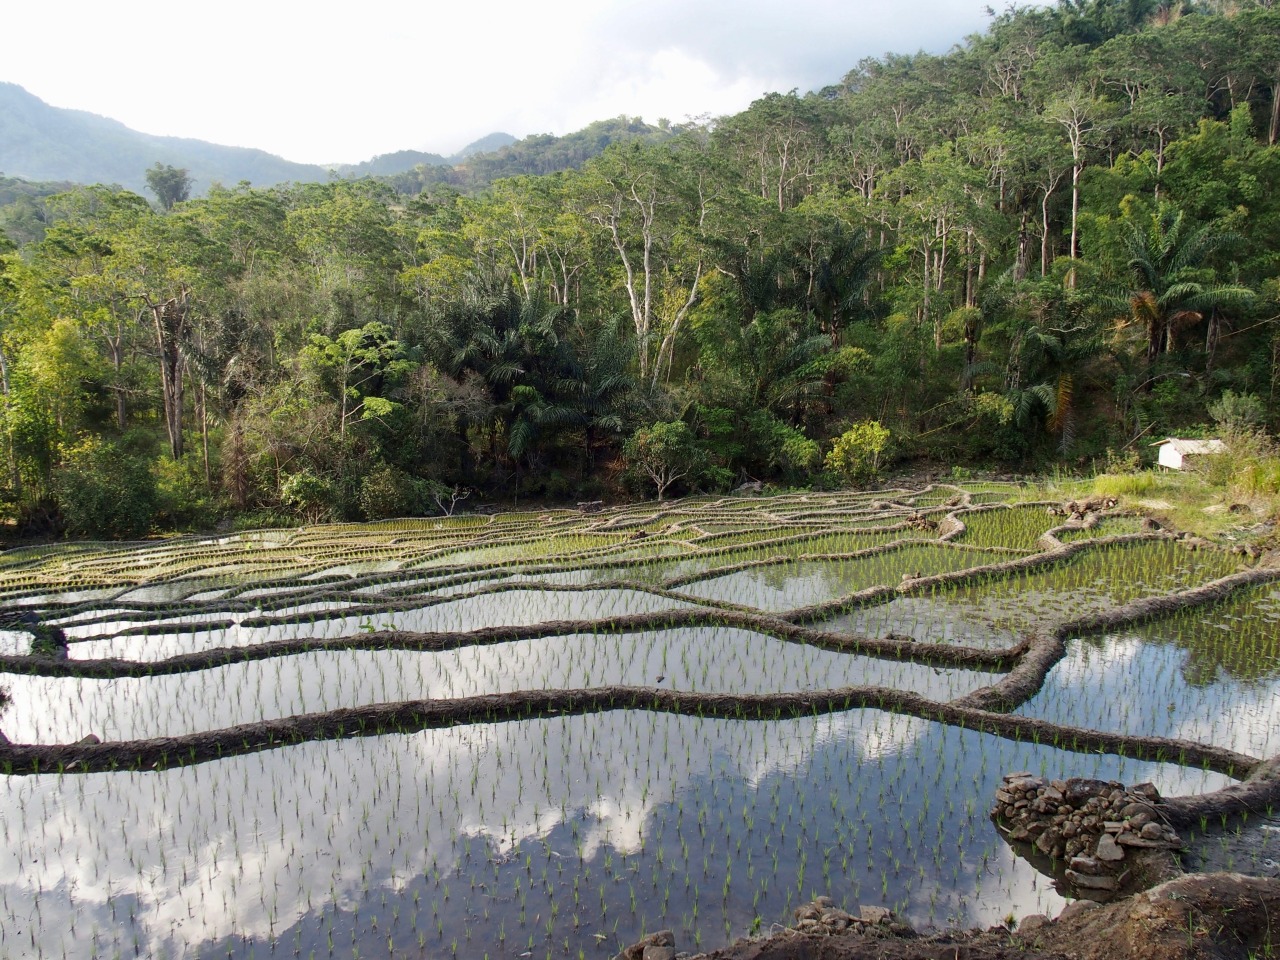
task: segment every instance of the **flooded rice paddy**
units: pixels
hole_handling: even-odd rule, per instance
[[[918,927],[985,923],[1062,906],[1050,882],[1002,843],[986,812],[1005,771],[1154,782],[1165,795],[1221,789],[1237,771],[1138,743],[1111,750],[1071,749],[1080,730],[1191,742],[1263,759],[1280,751],[1280,577],[1249,570],[1237,556],[1145,530],[1121,509],[1070,528],[1018,487],[979,486],[646,504],[585,515],[570,511],[319,527],[142,544],[26,548],[0,557],[0,595],[10,616],[23,611],[66,634],[66,657],[30,655],[33,635],[16,622],[0,633],[0,685],[9,695],[0,724],[0,956],[257,956],[608,957],[646,932],[670,926],[682,949],[709,949],[789,919],[792,907],[822,893],[842,905],[888,905]],[[1063,645],[1034,689],[1013,697],[1011,669],[1049,636]],[[1025,735],[984,721],[994,710],[1043,723]],[[1215,581],[1226,585],[1210,600],[1193,592]],[[1144,602],[1191,597],[1154,613]]]

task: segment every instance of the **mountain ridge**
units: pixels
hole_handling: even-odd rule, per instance
[[[357,164],[308,164],[291,161],[257,148],[229,146],[196,139],[147,134],[130,128],[118,120],[85,111],[51,106],[16,83],[0,81],[0,172],[24,180],[117,184],[140,193],[146,189],[145,170],[157,162],[187,169],[197,194],[202,194],[214,183],[232,185],[245,180],[262,187],[285,182],[322,182],[333,176],[384,176],[404,172],[419,166],[452,166],[478,154],[518,142],[510,134],[494,132],[448,157],[423,151],[405,150],[379,155]]]

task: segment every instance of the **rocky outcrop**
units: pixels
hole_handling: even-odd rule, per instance
[[[1171,855],[1183,846],[1180,836],[1163,820],[1161,797],[1153,784],[1145,783],[1126,788],[1121,782],[1077,778],[1047,781],[1026,771],[1005,775],[991,815],[1009,842],[1030,844],[1041,854],[1064,866],[1062,877],[1073,895],[1095,900],[1109,900],[1117,894],[1142,889],[1178,873]]]
[[[899,920],[890,909],[872,905],[861,905],[856,915],[835,906],[831,898],[823,896],[794,910],[795,923],[793,929],[808,934],[835,935],[848,931],[869,936],[884,936],[911,937],[915,935],[911,927]]]
[[[667,928],[648,935],[624,949],[614,957],[614,960],[675,960],[676,956],[687,957],[689,954],[677,954],[675,948],[675,940],[673,932]]]

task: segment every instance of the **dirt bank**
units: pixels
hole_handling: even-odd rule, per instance
[[[917,936],[887,919],[873,923],[839,920],[830,925],[797,919],[806,929],[787,928],[762,938],[742,940],[729,947],[699,956],[691,960],[1014,960],[1246,960],[1272,956],[1280,946],[1280,880],[1231,873],[1189,874],[1108,906],[1082,901],[1069,905],[1056,920],[1040,916],[1025,917],[1014,932],[999,926],[985,931],[946,932],[926,937]],[[671,949],[638,954],[636,960],[680,956]]]

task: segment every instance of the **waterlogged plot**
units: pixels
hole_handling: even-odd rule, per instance
[[[926,576],[966,569],[995,559],[992,555],[946,546],[911,545],[858,558],[768,565],[696,582],[680,591],[693,598],[723,601],[766,611],[782,611],[823,603],[875,586],[900,583],[904,578]]]
[[[0,870],[0,955],[253,956],[284,946],[299,955],[607,956],[651,929],[674,927],[682,946],[709,948],[788,917],[795,904],[825,893],[842,905],[885,904],[917,924],[981,923],[1061,905],[1051,886],[1002,842],[985,813],[1005,771],[1152,781],[1167,795],[1220,789],[1280,748],[1280,571],[1241,567],[1240,557],[1145,529],[1121,507],[1067,524],[1021,487],[979,484],[867,492],[683,500],[582,513],[562,510],[309,528],[139,544],[85,544],[0,554],[0,686],[11,700],[0,715],[0,835],[10,869]]]
[[[779,919],[818,890],[847,906],[873,901],[894,907],[916,923],[996,923],[1008,912],[1052,911],[1063,904],[1050,885],[996,837],[985,812],[1003,769],[1074,769],[1085,775],[1153,780],[1167,792],[1203,789],[1225,781],[1221,776],[1107,757],[1081,757],[879,712],[856,711],[839,716],[780,722],[712,721],[635,712],[551,719],[306,745],[163,772],[10,778],[2,784],[3,845],[25,868],[0,880],[0,952],[30,955],[263,955],[265,941],[324,957],[330,938],[343,954],[393,951],[443,956],[507,955],[608,956],[647,931],[670,926],[689,944],[710,947],[750,928],[756,917]],[[38,925],[27,919],[38,897]]]
[[[1052,669],[1041,692],[1018,712],[1023,714],[1086,727],[1210,743],[1262,758],[1280,754],[1280,589],[1266,587],[1253,589],[1211,608],[1160,619],[1121,633],[1071,640],[1065,658]]]
[[[1165,540],[1145,540],[1095,548],[1084,542],[1085,549],[1057,564],[988,577],[936,593],[943,600],[964,607],[996,624],[1017,631],[1030,631],[1092,611],[1100,611],[1146,597],[1160,596],[1225,576],[1239,568],[1238,558],[1225,551],[1193,551],[1179,543]]]
[[[847,633],[871,636],[905,636],[921,643],[945,643],[997,649],[1012,646],[1021,639],[1022,634],[1004,619],[998,623],[995,618],[987,616],[975,605],[959,602],[948,596],[928,595],[896,596],[889,601],[856,606],[848,612],[813,624],[819,629],[833,633]]]
[[[513,691],[618,684],[717,693],[762,693],[860,685],[891,687],[946,701],[996,681],[998,675],[987,671],[946,669],[926,664],[837,653],[734,628],[706,627],[630,634],[578,635],[540,638],[436,652],[334,650],[225,666],[194,673],[106,681],[73,677],[14,677],[8,683],[15,702],[4,718],[8,737],[23,743],[66,743],[93,732],[107,740],[131,740],[184,734],[295,715],[405,700],[454,698]]]
[[[1060,520],[1048,514],[1044,505],[1022,506],[969,513],[962,518],[966,528],[959,541],[976,546],[999,547],[1029,551],[1037,549],[1039,539],[1045,532],[1059,525]]]
[[[76,659],[118,658],[148,661],[225,646],[246,647],[285,640],[336,639],[380,631],[459,632],[560,621],[616,618],[690,607],[688,601],[632,590],[559,591],[547,592],[514,585],[509,591],[482,594],[414,609],[341,615],[343,604],[324,604],[271,617],[246,618],[219,632],[163,632],[77,640],[70,646]]]

